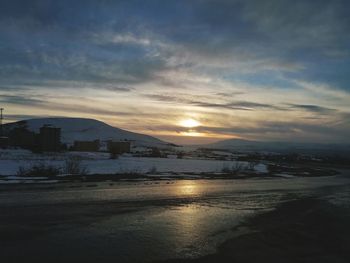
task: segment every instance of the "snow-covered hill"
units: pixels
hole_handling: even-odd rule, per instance
[[[109,140],[129,140],[134,141],[134,145],[141,146],[154,146],[163,147],[169,144],[151,136],[131,132],[114,127],[98,120],[82,118],[41,118],[39,119],[31,119],[19,122],[9,123],[4,125],[4,130],[8,131],[22,124],[24,121],[28,130],[38,133],[40,128],[44,125],[49,124],[59,128],[61,128],[61,140],[63,143],[72,144],[76,140],[84,141],[84,140],[88,141],[98,139],[102,141]]]

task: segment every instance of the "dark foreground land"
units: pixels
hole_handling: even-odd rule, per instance
[[[322,263],[350,262],[350,209],[345,210],[319,199],[310,198],[282,203],[276,210],[259,215],[250,219],[238,227],[236,227],[236,231],[242,230],[246,233],[232,239],[228,240],[219,246],[217,253],[205,256],[197,259],[171,260],[163,261],[168,263],[179,262],[183,263],[206,262],[288,262]]]
[[[165,182],[150,185],[149,182],[98,187],[90,187],[0,192],[0,263],[17,262],[182,262],[307,262],[316,263],[330,262],[335,263],[350,262],[350,186],[348,178],[327,178],[282,180],[272,179],[267,180],[179,181],[169,184]],[[134,200],[137,191],[144,193]]]

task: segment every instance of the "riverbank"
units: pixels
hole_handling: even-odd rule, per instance
[[[239,172],[203,172],[197,173],[191,172],[183,173],[171,172],[161,173],[157,172],[151,173],[128,173],[106,174],[83,174],[73,175],[69,174],[59,175],[52,175],[48,176],[42,175],[25,176],[19,175],[6,176],[0,175],[0,188],[5,190],[11,185],[25,184],[30,185],[47,185],[54,184],[77,183],[81,183],[118,182],[127,181],[131,182],[144,181],[175,180],[202,180],[200,179],[210,180],[221,179],[219,180],[246,179],[256,179],[287,178],[287,179],[299,177],[315,177],[334,176],[340,173],[337,170],[328,168],[318,169],[320,168],[309,168],[307,169],[294,169],[294,172],[279,170],[276,172],[268,172],[264,173],[250,170]]]
[[[196,259],[177,259],[162,261],[167,263],[224,262],[279,262],[292,263],[301,262],[314,263],[330,262],[334,263],[339,262],[350,262],[350,208],[339,207],[331,204],[324,200],[311,198],[307,198],[283,203],[274,210],[254,217],[249,219],[244,223],[234,229],[238,233],[237,237],[228,240],[218,247],[217,253]]]
[[[27,261],[46,262],[143,262],[152,262],[169,259],[190,258],[199,258],[196,262],[226,262],[232,259],[230,253],[235,252],[236,262],[257,262],[253,259],[244,260],[245,253],[261,257],[266,253],[271,253],[276,256],[288,255],[281,246],[286,244],[292,251],[294,245],[286,237],[297,235],[294,242],[299,242],[301,233],[308,233],[313,222],[319,222],[312,236],[325,229],[323,224],[331,229],[339,223],[339,229],[334,229],[334,236],[320,232],[320,236],[329,236],[332,244],[344,233],[348,233],[344,226],[348,221],[347,209],[339,208],[321,200],[330,200],[335,204],[350,204],[349,179],[345,176],[307,178],[281,179],[209,180],[186,180],[125,182],[84,184],[79,183],[47,185],[39,188],[21,189],[0,192],[0,253],[4,262],[23,262]],[[288,206],[279,206],[278,204],[301,199],[300,203],[292,203]],[[303,213],[314,215],[304,223]],[[262,213],[277,208],[276,212]],[[337,219],[344,216],[344,222]],[[319,248],[318,239],[315,248]],[[305,226],[298,230],[300,224]],[[320,248],[317,253],[324,252]],[[291,233],[283,232],[290,229]],[[315,197],[322,199],[309,199]]]

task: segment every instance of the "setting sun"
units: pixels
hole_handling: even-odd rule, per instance
[[[197,127],[201,125],[200,122],[199,122],[196,120],[189,118],[191,119],[185,119],[181,121],[180,120],[180,124],[182,127],[191,128]]]

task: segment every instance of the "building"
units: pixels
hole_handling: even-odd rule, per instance
[[[95,152],[99,151],[100,147],[100,142],[99,140],[96,140],[92,141],[74,141],[74,142],[73,150],[76,151]]]
[[[108,151],[112,153],[117,154],[129,153],[131,150],[131,142],[129,141],[111,141],[111,140],[107,142],[107,147]]]
[[[39,136],[40,140],[40,150],[46,152],[56,152],[61,150],[61,140],[60,142],[61,136],[61,129],[55,127],[51,125],[44,125],[44,126],[40,128],[40,132]]]
[[[6,136],[4,136],[3,125],[3,112],[4,108],[0,108],[0,148],[7,148],[9,145],[9,138]]]
[[[9,144],[12,146],[16,147],[20,147],[24,149],[35,150],[37,147],[38,136],[35,133],[28,130],[24,122],[17,127],[16,127],[9,132]]]
[[[4,136],[1,136],[0,139],[0,148],[8,148],[9,146],[9,138]]]

